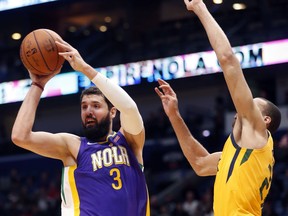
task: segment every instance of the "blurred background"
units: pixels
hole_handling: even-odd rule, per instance
[[[19,80],[28,80],[29,76],[19,57],[19,48],[24,36],[33,30],[40,28],[48,28],[54,30],[65,40],[78,49],[84,59],[95,68],[103,68],[115,65],[126,65],[133,62],[146,62],[157,59],[168,59],[173,56],[181,56],[210,51],[211,47],[204,31],[197,17],[187,10],[183,0],[148,0],[144,1],[130,0],[76,0],[32,1],[0,0],[0,91],[2,96],[0,106],[0,216],[31,216],[60,215],[61,162],[36,155],[13,145],[10,138],[12,126],[22,101],[5,101],[6,86],[14,85]],[[150,194],[151,216],[212,216],[213,192],[214,177],[197,177],[184,157],[168,120],[162,109],[161,103],[153,88],[157,86],[155,73],[152,80],[141,77],[141,82],[127,83],[123,87],[135,100],[144,119],[147,137],[144,150],[145,173]],[[199,58],[197,66],[203,69],[200,73],[180,77],[172,76],[167,79],[178,95],[180,110],[190,130],[210,152],[221,150],[224,142],[230,131],[234,108],[221,73],[211,73],[204,70],[205,58]],[[272,101],[280,107],[283,115],[282,124],[274,136],[275,142],[275,157],[276,161],[271,189],[263,209],[263,216],[288,216],[288,114],[288,49],[271,49],[270,58],[283,59],[266,65],[261,63],[256,66],[251,66],[252,58],[246,61],[251,65],[244,68],[244,73],[255,97],[262,96]],[[208,8],[226,33],[233,47],[245,46],[250,44],[275,44],[266,42],[277,41],[287,41],[288,37],[288,0],[243,0],[205,1]],[[80,89],[72,94],[42,98],[38,108],[34,129],[52,132],[69,132],[81,135],[81,128],[79,99]],[[72,71],[69,65],[65,63],[60,75],[68,74]],[[20,93],[12,88],[10,94],[16,95]],[[69,82],[63,81],[61,86],[70,86]],[[115,119],[115,130],[119,124],[119,119]],[[157,74],[163,77],[163,71],[159,70]],[[270,53],[266,49],[265,56]]]

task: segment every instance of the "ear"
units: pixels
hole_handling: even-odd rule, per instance
[[[264,116],[264,121],[266,125],[269,125],[271,122],[271,117],[269,116]]]
[[[112,119],[114,119],[117,113],[117,109],[114,107],[112,107],[110,111],[110,115]]]

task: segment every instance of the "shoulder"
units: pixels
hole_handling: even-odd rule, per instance
[[[80,143],[81,139],[81,137],[74,134],[68,133],[58,133],[58,135],[59,135],[61,139],[67,143],[72,142],[76,142]]]

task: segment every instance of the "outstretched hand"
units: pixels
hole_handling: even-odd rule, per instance
[[[178,105],[178,101],[176,93],[174,91],[169,84],[165,81],[161,79],[158,79],[158,81],[159,87],[155,87],[155,91],[161,99],[164,110],[167,116],[173,115],[178,112],[179,112]]]
[[[187,10],[194,11],[195,7],[201,3],[203,3],[203,0],[184,0],[184,1],[186,5]]]
[[[63,40],[61,41],[56,41],[56,45],[60,47],[61,47],[62,50],[65,50],[65,52],[61,52],[58,54],[66,59],[64,60],[67,60],[72,68],[76,71],[83,71],[83,70],[87,65],[87,64],[83,59],[81,55],[79,54],[78,50],[77,50],[68,43]]]

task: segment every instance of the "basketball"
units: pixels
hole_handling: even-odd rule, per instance
[[[53,73],[61,67],[65,59],[61,56],[57,54],[62,51],[56,46],[55,41],[62,38],[55,32],[51,30],[47,29],[38,29],[29,33],[23,40],[20,47],[20,57],[23,64],[31,73],[39,75],[48,75]]]

